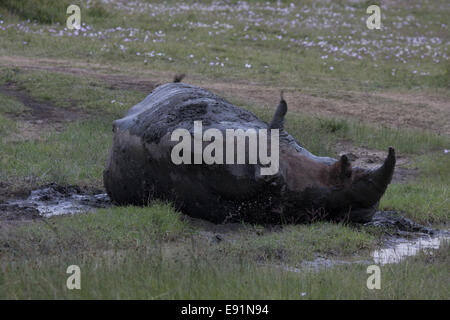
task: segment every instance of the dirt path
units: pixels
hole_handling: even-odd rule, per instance
[[[301,92],[301,88],[282,88],[286,92],[285,96],[291,110],[330,117],[340,117],[356,119],[369,123],[376,123],[394,127],[423,129],[450,135],[450,102],[447,96],[438,92],[424,91],[399,91],[369,92],[336,92],[319,97],[311,94]],[[121,67],[65,60],[49,59],[34,59],[23,57],[0,57],[0,65],[4,66],[51,71],[98,78],[110,84],[113,88],[132,89],[148,93],[159,84],[171,81],[174,73],[137,69],[125,70]],[[254,83],[236,83],[206,79],[188,75],[186,82],[202,86],[226,97],[232,97],[258,104],[275,108],[278,102],[280,88],[270,87]]]
[[[378,168],[382,165],[387,155],[386,151],[375,150],[362,147],[355,147],[351,141],[342,140],[337,142],[335,147],[336,153],[340,156],[345,154],[351,162],[352,166],[371,170]],[[419,169],[411,167],[411,159],[404,155],[396,155],[396,165],[393,177],[392,178],[392,183],[406,183],[411,181],[418,177],[420,173]]]
[[[60,108],[48,102],[39,102],[26,93],[24,90],[20,90],[13,82],[5,85],[0,86],[0,94],[2,94],[20,101],[27,109],[19,113],[11,113],[7,115],[16,121],[18,128],[17,132],[12,133],[2,139],[2,142],[41,139],[45,133],[53,130],[60,131],[64,129],[66,123],[72,121],[86,118],[88,116],[74,108]]]

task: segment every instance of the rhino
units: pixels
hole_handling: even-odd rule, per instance
[[[132,107],[124,117],[113,122],[113,142],[104,172],[104,186],[109,196],[116,205],[148,205],[155,201],[168,201],[184,214],[216,223],[239,221],[262,224],[305,223],[318,220],[345,221],[361,223],[370,221],[377,209],[379,202],[392,178],[396,160],[394,148],[390,147],[384,163],[376,170],[368,170],[352,166],[347,156],[343,155],[338,159],[313,155],[283,128],[288,105],[282,95],[278,106],[270,123],[262,121],[250,111],[237,107],[226,100],[205,89],[182,82],[178,78],[173,82],[158,86],[141,102]],[[201,121],[203,130],[214,129],[224,133],[226,143],[225,130],[230,129],[248,129],[274,131],[278,131],[278,170],[272,174],[262,175],[260,170],[268,166],[260,161],[254,163],[173,163],[173,149],[177,144],[172,135],[175,130],[182,128],[194,136],[195,123]],[[195,157],[194,151],[188,149],[182,156],[187,159]],[[238,148],[234,148],[234,156],[238,156]],[[249,149],[246,145],[245,154],[249,157]],[[208,144],[202,140],[201,149]],[[229,140],[232,145],[238,142]]]

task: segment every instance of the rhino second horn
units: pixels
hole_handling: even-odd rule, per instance
[[[280,101],[275,113],[270,123],[270,128],[273,129],[282,129],[284,128],[285,116],[287,112],[287,104],[283,97],[283,93],[281,90],[280,97]]]

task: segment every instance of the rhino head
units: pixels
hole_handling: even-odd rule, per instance
[[[370,221],[377,208],[378,204],[393,176],[396,160],[394,148],[389,147],[387,157],[382,165],[373,171],[356,167],[353,168],[347,156],[343,155],[338,159],[315,156],[302,147],[295,139],[285,131],[280,143],[280,173],[285,182],[288,196],[287,202],[293,202],[289,206],[291,211],[297,211],[299,207],[305,210],[308,214],[303,218],[314,219],[318,216],[335,220],[349,220],[355,222],[365,222]],[[270,123],[270,128],[277,128],[284,131],[283,127],[287,110],[287,104],[282,97],[277,109]]]

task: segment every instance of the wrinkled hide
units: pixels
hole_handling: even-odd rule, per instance
[[[239,108],[204,89],[182,83],[170,83],[158,87],[140,103],[131,108],[124,118],[113,122],[113,144],[104,173],[104,183],[108,194],[115,203],[122,205],[128,204],[147,205],[155,199],[172,201],[179,210],[190,216],[217,222],[241,220],[258,223],[306,222],[317,219],[340,220],[346,219],[357,222],[365,222],[371,220],[380,199],[390,182],[395,164],[395,155],[392,147],[383,166],[371,172],[352,167],[345,155],[339,159],[313,156],[282,128],[287,108],[286,102],[282,99],[270,124],[263,122],[250,112]],[[170,140],[172,131],[183,127],[193,133],[193,123],[201,119],[204,131],[213,127],[223,132],[227,129],[263,129],[280,128],[279,169],[275,175],[260,175],[262,164],[174,164],[171,159],[171,149],[179,142]]]

